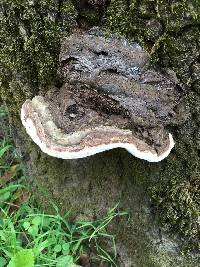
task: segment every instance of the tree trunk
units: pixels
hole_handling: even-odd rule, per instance
[[[15,1],[3,0],[0,6],[1,17],[1,25],[0,36],[2,41],[0,58],[1,82],[1,97],[8,107],[10,114],[10,124],[16,145],[23,158],[28,173],[34,186],[34,192],[39,203],[48,211],[50,198],[56,202],[61,212],[71,210],[72,219],[95,219],[103,215],[107,210],[119,203],[118,209],[129,211],[130,219],[120,217],[111,224],[110,229],[116,237],[119,267],[168,266],[197,266],[199,234],[199,204],[200,142],[200,83],[199,79],[200,69],[199,46],[199,1],[173,1],[169,4],[162,1],[126,1],[118,0],[112,1],[106,10],[109,1],[103,7],[104,18],[101,22],[107,29],[126,35],[140,43],[151,53],[152,63],[159,68],[169,68],[175,71],[184,88],[183,93],[189,112],[188,120],[180,126],[175,126],[170,128],[175,140],[175,147],[168,158],[159,163],[151,163],[135,158],[122,149],[117,149],[78,160],[64,160],[51,157],[41,152],[39,148],[31,141],[21,123],[20,118],[20,109],[25,100],[39,94],[45,93],[52,84],[59,87],[63,82],[57,78],[58,59],[61,38],[70,34],[74,28],[84,24],[84,28],[96,24],[102,14],[102,9],[91,4],[80,14],[79,8],[75,5],[78,11],[78,26],[76,21],[77,13],[71,1],[48,0],[19,2]],[[184,255],[179,253],[179,247],[191,253]],[[93,8],[93,16],[86,14]]]

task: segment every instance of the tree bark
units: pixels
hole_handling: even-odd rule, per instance
[[[127,35],[139,42],[152,54],[152,62],[154,66],[174,69],[185,88],[182,92],[189,110],[189,116],[184,125],[171,127],[176,145],[169,157],[160,163],[151,163],[135,158],[122,149],[117,149],[79,160],[64,160],[53,158],[41,152],[39,148],[31,141],[21,123],[20,118],[20,109],[25,100],[39,94],[45,93],[50,85],[60,86],[63,82],[58,79],[56,72],[58,65],[58,57],[60,49],[60,39],[64,36],[69,35],[72,30],[77,27],[77,12],[70,1],[49,0],[20,2],[16,1],[3,0],[1,6],[1,27],[0,36],[2,41],[0,58],[1,82],[1,97],[10,111],[10,125],[15,143],[23,158],[27,172],[31,179],[37,200],[45,209],[49,209],[49,199],[55,201],[61,212],[71,210],[72,219],[95,219],[105,214],[106,210],[113,207],[119,202],[118,210],[128,210],[130,219],[123,217],[113,222],[110,229],[116,237],[119,267],[166,266],[197,266],[198,250],[199,224],[198,220],[199,212],[200,136],[200,83],[199,79],[200,69],[199,46],[199,6],[198,1],[188,1],[187,5],[181,1],[173,1],[169,4],[161,1],[112,1],[106,12],[104,5],[104,19],[102,23],[110,30]],[[180,244],[191,253],[185,255],[180,255],[179,250]],[[90,23],[86,18],[84,27],[93,23],[88,16]],[[87,17],[87,12],[82,12],[81,19]],[[94,15],[99,15],[95,8]],[[170,238],[168,233],[172,234]]]

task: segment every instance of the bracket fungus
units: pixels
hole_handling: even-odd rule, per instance
[[[40,147],[42,151],[52,156],[65,159],[73,159],[85,157],[107,150],[120,147],[127,149],[133,156],[152,162],[157,162],[167,157],[174,145],[173,137],[167,130],[168,126],[177,124],[181,120],[183,104],[179,91],[178,82],[170,74],[158,72],[148,67],[149,56],[138,44],[114,37],[106,38],[99,32],[89,31],[91,32],[76,32],[63,40],[59,60],[60,64],[58,72],[63,80],[62,88],[51,87],[44,96],[36,96],[31,100],[26,100],[22,107],[21,114],[21,120],[31,138]]]

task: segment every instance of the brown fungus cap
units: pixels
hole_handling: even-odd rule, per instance
[[[177,80],[168,75],[148,68],[148,54],[136,43],[130,44],[127,40],[114,37],[106,38],[97,31],[82,33],[75,33],[63,40],[60,56],[60,66],[58,72],[65,82],[61,88],[52,88],[43,96],[37,96],[25,102],[22,108],[21,119],[28,133],[44,152],[55,157],[67,159],[81,158],[107,150],[119,147],[124,148],[136,157],[153,162],[157,162],[168,156],[174,145],[172,135],[165,129],[171,125],[177,124],[184,120],[181,116],[184,105],[179,93]]]

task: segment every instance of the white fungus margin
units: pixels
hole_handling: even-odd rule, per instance
[[[85,146],[77,150],[76,147],[71,145],[62,144],[49,136],[48,134],[46,135],[41,120],[40,125],[36,125],[34,118],[35,115],[39,121],[40,120],[39,115],[33,110],[27,113],[27,109],[31,108],[32,102],[28,99],[23,105],[21,111],[21,120],[27,132],[32,139],[40,148],[43,152],[51,156],[64,159],[75,159],[87,157],[104,151],[109,150],[116,148],[123,148],[125,149],[134,156],[138,158],[146,160],[150,162],[158,162],[162,160],[168,156],[174,146],[174,141],[172,136],[169,132],[169,137],[167,149],[160,154],[159,154],[154,150],[148,149],[148,144],[146,150],[142,149],[141,151],[136,144],[132,143],[123,142],[123,133],[122,136],[122,141],[117,142],[105,143],[100,144],[92,146]],[[68,141],[70,135],[65,133]],[[40,134],[37,133],[42,133],[42,139]],[[125,130],[117,130],[122,132]],[[98,128],[95,130],[98,131]],[[95,131],[94,127],[93,131]],[[75,147],[75,149],[72,148]]]

